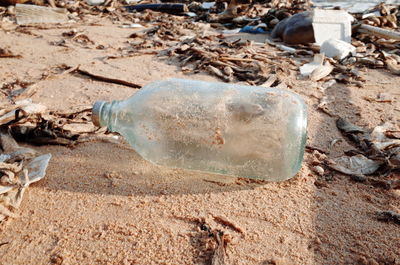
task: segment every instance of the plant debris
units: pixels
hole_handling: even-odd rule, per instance
[[[243,234],[244,234],[244,230],[230,221],[225,218],[226,217],[218,216],[213,216],[214,220],[224,225],[229,227],[235,231],[240,233]]]
[[[3,151],[0,156],[0,223],[7,218],[15,218],[18,216],[15,212],[20,206],[22,201],[24,192],[29,185],[43,178],[51,155],[49,154],[38,156],[34,150],[29,148],[20,148],[11,135],[10,136],[3,126],[0,136],[1,147]]]
[[[229,236],[222,231],[217,229],[211,229],[209,225],[207,225],[204,220],[200,225],[201,230],[205,231],[208,235],[207,234],[208,238],[212,238],[214,242],[212,243],[211,252],[210,264],[213,265],[223,265],[227,264],[226,261],[226,249],[228,244],[231,240]]]
[[[13,54],[10,50],[2,48],[0,48],[0,58],[22,58],[22,56],[21,55],[17,55]]]
[[[377,216],[378,220],[386,222],[392,222],[400,225],[400,214],[392,211],[379,211],[378,213],[377,211]]]
[[[199,37],[188,39],[174,47],[167,50],[162,53],[169,56],[175,56],[180,62],[180,67],[186,74],[204,71],[221,79],[226,82],[244,81],[253,85],[262,85],[266,83],[271,86],[281,83],[279,76],[291,75],[289,69],[295,69],[294,63],[290,59],[284,60],[278,63],[273,60],[274,54],[267,51],[261,47],[255,46],[250,42],[241,42],[237,40],[232,41],[221,39],[216,36],[211,37]],[[287,66],[282,67],[282,63]]]
[[[112,78],[107,77],[91,73],[85,70],[80,69],[78,65],[77,67],[73,68],[72,67],[68,67],[67,73],[78,73],[82,75],[87,76],[95,80],[104,82],[127,86],[130,87],[139,89],[143,86],[134,83],[123,80]]]
[[[347,153],[346,155],[336,158],[327,160],[327,166],[339,172],[352,176],[352,179],[359,182],[364,182],[375,186],[379,186],[388,189],[398,189],[399,184],[398,173],[393,174],[394,179],[379,179],[373,178],[374,175],[390,177],[392,172],[398,172],[400,169],[400,139],[391,133],[398,130],[392,130],[392,125],[388,123],[380,126],[375,127],[372,132],[357,126],[344,119],[339,118],[336,123],[338,129],[359,149]]]

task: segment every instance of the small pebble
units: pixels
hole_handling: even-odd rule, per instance
[[[314,170],[318,175],[323,176],[324,174],[324,169],[320,166],[316,166],[315,165]]]

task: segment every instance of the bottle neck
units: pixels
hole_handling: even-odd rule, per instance
[[[101,126],[103,127],[107,127],[109,131],[114,132],[114,129],[116,124],[117,118],[117,109],[118,103],[121,101],[113,101],[110,103],[106,103],[106,102],[100,107],[99,116],[99,121]]]

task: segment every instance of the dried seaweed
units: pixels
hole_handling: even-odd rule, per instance
[[[226,250],[227,246],[230,241],[230,237],[222,231],[217,229],[211,229],[209,225],[203,220],[200,224],[200,229],[208,233],[207,234],[208,238],[212,238],[214,241],[213,246],[211,252],[211,256],[209,262],[210,265],[226,265]]]
[[[211,261],[211,265],[223,265],[227,264],[226,261],[226,249],[228,241],[225,236],[223,231],[215,230],[217,231],[212,231],[212,235],[216,242],[216,246],[213,253]]]
[[[376,213],[377,215],[377,219],[381,221],[388,222],[392,222],[400,225],[400,214],[392,211],[380,211]]]
[[[22,58],[22,56],[21,55],[17,55],[13,54],[10,50],[2,48],[0,48],[0,58]]]
[[[398,130],[391,130],[392,125],[386,124],[376,127],[370,131],[354,125],[345,119],[339,118],[336,123],[338,128],[358,149],[351,152],[347,152],[344,156],[327,160],[327,166],[336,171],[352,176],[352,179],[356,181],[387,189],[398,189],[400,180],[397,173],[400,169],[400,140],[392,137],[391,132],[395,132]],[[395,172],[393,175],[394,179],[390,179],[391,172]],[[379,176],[380,178],[375,178],[372,176]],[[390,177],[385,179],[382,177]]]
[[[215,221],[220,223],[224,225],[229,227],[235,231],[240,233],[243,234],[244,234],[244,230],[240,227],[236,225],[230,221],[225,218],[226,217],[219,216],[215,216],[213,217]]]
[[[85,70],[79,69],[79,66],[74,68],[71,67],[70,70],[66,70],[69,72],[67,73],[73,73],[75,72],[85,76],[87,76],[95,80],[104,82],[108,83],[119,84],[117,85],[122,85],[134,88],[140,88],[143,86],[131,82],[114,78],[111,78],[95,74],[89,72]]]
[[[217,77],[226,82],[244,81],[253,85],[263,85],[266,83],[274,87],[280,83],[278,79],[290,74],[289,69],[294,66],[290,60],[284,60],[278,63],[273,61],[273,55],[266,52],[262,47],[254,46],[250,43],[242,43],[238,41],[228,41],[215,37],[198,37],[184,41],[174,47],[164,51],[163,54],[175,57],[180,63],[181,69],[186,73],[196,73],[201,71],[205,71]],[[281,64],[288,64],[285,68]]]

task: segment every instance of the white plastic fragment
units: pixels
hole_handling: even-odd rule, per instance
[[[356,54],[356,47],[344,41],[336,39],[330,39],[323,42],[323,43],[321,47],[320,52],[325,54],[325,56],[339,60],[341,60],[345,58],[351,53],[354,57]]]
[[[342,40],[349,43],[351,42],[351,23],[354,19],[350,14],[343,10],[333,10],[315,9],[313,12],[313,20],[312,24],[314,32],[315,42],[320,45],[329,39],[337,39]]]
[[[121,28],[142,28],[144,27],[140,24],[134,23],[130,24],[127,24],[119,26]]]
[[[24,176],[21,176],[21,181],[22,181],[24,185],[29,185],[42,179],[45,175],[46,170],[49,162],[51,158],[51,154],[46,154],[35,158],[28,164],[26,168],[28,171],[28,180],[26,180],[22,178]]]
[[[31,103],[33,104],[27,105],[22,107],[22,110],[26,112],[26,113],[31,115],[34,114],[43,114],[47,109],[47,107],[43,105],[39,104]]]
[[[400,146],[400,140],[398,139],[394,139],[388,138],[385,134],[386,131],[390,130],[390,128],[394,127],[393,125],[389,123],[385,123],[384,125],[378,126],[374,128],[371,134],[371,141],[373,144],[377,149],[382,151],[391,146]]]
[[[352,175],[365,175],[372,174],[384,163],[381,161],[376,161],[368,158],[360,154],[351,157],[343,156],[329,161],[329,166],[334,169],[345,174]]]

